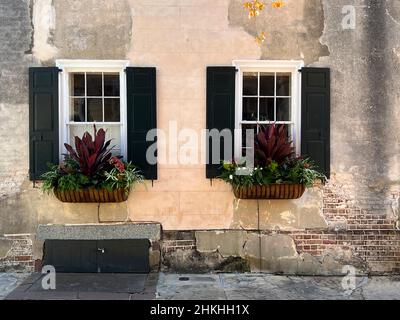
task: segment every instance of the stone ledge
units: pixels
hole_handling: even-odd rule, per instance
[[[67,224],[63,225],[57,224],[53,224],[39,225],[37,231],[37,239],[42,240],[101,240],[124,239],[149,239],[153,241],[158,241],[161,237],[161,224],[154,222],[144,222],[142,223],[121,223],[99,224]]]

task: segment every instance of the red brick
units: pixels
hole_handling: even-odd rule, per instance
[[[33,260],[33,257],[31,256],[15,256],[14,259],[16,261],[29,261]]]

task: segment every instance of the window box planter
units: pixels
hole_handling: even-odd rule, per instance
[[[75,136],[75,150],[68,144],[64,144],[68,153],[64,155],[65,159],[64,162],[58,165],[50,165],[49,170],[42,175],[43,181],[42,190],[48,193],[53,192],[57,199],[63,202],[78,203],[102,203],[109,202],[113,203],[126,201],[132,187],[138,182],[143,182],[143,177],[131,162],[125,162],[121,160],[122,156],[113,156],[111,152],[113,147],[109,148],[111,140],[106,141],[105,138],[106,133],[104,129],[97,130],[94,125],[94,138],[87,132],[84,133],[82,139]]]
[[[245,187],[233,188],[235,197],[239,199],[279,199],[283,200],[286,199],[297,199],[301,197],[304,193],[306,188],[304,184],[271,184],[269,185],[258,185],[250,187]]]
[[[63,191],[62,192],[56,189],[54,191],[56,198],[63,202],[76,203],[112,203],[122,202],[128,200],[128,193],[122,188],[111,191],[104,189],[88,188],[86,189]]]

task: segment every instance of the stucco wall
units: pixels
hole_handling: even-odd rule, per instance
[[[0,111],[2,156],[0,160],[0,233],[34,232],[37,223],[96,222],[101,211],[105,220],[111,215],[138,221],[160,221],[165,229],[194,229],[257,228],[291,230],[307,228],[325,228],[327,224],[322,214],[322,191],[318,188],[311,190],[300,200],[289,202],[259,202],[235,201],[229,187],[222,182],[206,180],[204,165],[159,165],[159,180],[139,187],[131,195],[127,203],[120,206],[73,205],[62,204],[34,188],[27,179],[28,163],[28,113],[27,66],[53,65],[56,58],[129,59],[135,66],[157,66],[157,83],[158,127],[168,132],[169,120],[176,120],[179,128],[190,128],[198,131],[205,127],[205,68],[210,65],[231,65],[233,59],[302,59],[309,65],[330,67],[332,71],[331,153],[332,181],[340,185],[354,204],[365,209],[394,217],[398,213],[399,133],[400,113],[396,110],[399,100],[398,76],[400,12],[395,0],[382,2],[373,1],[287,0],[285,9],[264,11],[255,21],[249,21],[238,0],[159,0],[66,1],[56,0],[1,0],[1,36]],[[354,3],[358,19],[355,30],[342,30],[342,6]],[[266,30],[267,39],[261,47],[254,42],[255,30]]]

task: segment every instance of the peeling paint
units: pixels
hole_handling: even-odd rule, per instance
[[[261,31],[265,31],[266,35],[266,39],[261,48],[262,52],[261,59],[300,59],[304,60],[306,64],[317,61],[324,56],[329,56],[329,52],[328,47],[319,40],[323,34],[324,24],[324,12],[321,0],[288,0],[283,8],[272,10],[269,7],[260,13],[258,17],[250,20],[244,10],[240,1],[235,0],[231,0],[229,8],[229,20],[231,25],[243,27],[246,32],[253,36],[257,35]]]
[[[34,32],[33,39],[33,45],[32,52],[35,58],[41,61],[47,61],[54,58],[57,54],[58,50],[54,45],[50,43],[51,35],[55,28],[56,18],[56,14],[54,6],[52,0],[33,0],[32,23]]]

